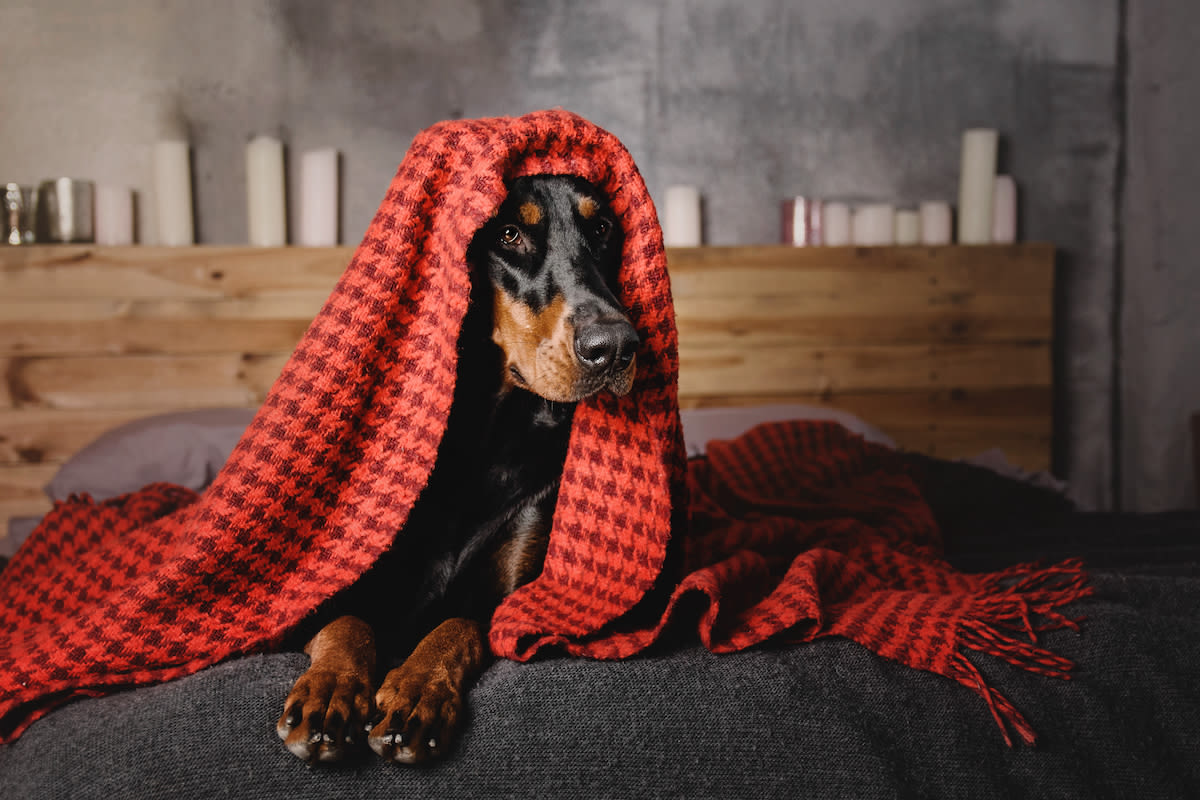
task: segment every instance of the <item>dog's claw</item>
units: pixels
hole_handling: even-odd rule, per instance
[[[308,763],[339,761],[359,743],[352,733],[361,726],[371,713],[371,700],[369,688],[360,681],[343,675],[311,670],[300,677],[294,687],[285,706],[285,711],[276,726],[277,733],[289,751]]]
[[[303,709],[301,703],[298,701],[291,704],[285,714],[283,724],[289,728],[293,728],[301,723],[303,716]]]
[[[411,764],[422,763],[443,754],[443,745],[452,739],[461,713],[462,703],[460,694],[454,686],[443,681],[432,680],[418,670],[407,672],[403,667],[388,675],[376,698],[377,705],[386,715],[372,730],[368,738],[371,749],[384,758],[398,763]]]

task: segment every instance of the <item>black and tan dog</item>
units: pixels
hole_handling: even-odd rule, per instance
[[[290,751],[306,761],[338,761],[365,740],[379,756],[402,763],[420,763],[446,752],[462,719],[465,694],[487,658],[486,628],[493,610],[505,596],[540,574],[576,401],[603,390],[625,395],[633,383],[638,337],[615,295],[623,235],[605,197],[589,183],[576,177],[539,175],[514,179],[499,212],[475,235],[467,255],[472,267],[472,298],[460,337],[456,386],[449,420],[432,475],[393,546],[367,574],[322,613],[329,621],[305,646],[312,663],[289,694],[276,729]]]

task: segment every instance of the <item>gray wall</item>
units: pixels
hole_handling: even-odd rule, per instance
[[[1196,504],[1190,476],[1192,454],[1186,419],[1200,409],[1200,266],[1194,240],[1200,220],[1200,160],[1195,153],[1200,141],[1200,72],[1197,68],[1200,49],[1200,3],[1188,0],[1138,0],[1129,3],[1128,50],[1127,180],[1124,195],[1124,219],[1118,314],[1121,335],[1118,358],[1120,425],[1118,431],[1120,501],[1128,508],[1169,508]]]
[[[148,201],[151,142],[172,130],[186,130],[195,146],[198,235],[205,244],[246,240],[243,145],[255,132],[281,132],[294,153],[329,144],[344,152],[343,231],[347,243],[361,236],[414,132],[441,118],[517,113],[557,104],[577,111],[620,136],[635,155],[656,197],[672,182],[698,183],[705,193],[707,239],[715,244],[769,242],[777,237],[779,198],[792,193],[914,202],[955,196],[959,132],[968,126],[997,126],[1004,136],[1003,165],[1022,186],[1022,234],[1062,247],[1058,466],[1084,504],[1106,507],[1119,498],[1145,507],[1189,502],[1183,450],[1177,447],[1145,488],[1138,449],[1161,443],[1159,428],[1140,430],[1129,418],[1149,403],[1180,402],[1200,380],[1168,365],[1144,377],[1117,368],[1118,343],[1149,361],[1179,355],[1171,334],[1145,339],[1138,332],[1177,302],[1165,277],[1144,288],[1145,320],[1117,292],[1122,284],[1133,293],[1145,250],[1119,246],[1118,204],[1125,130],[1122,121],[1121,7],[1117,0],[664,0],[520,0],[362,0],[352,3],[236,0],[140,2],[136,0],[7,0],[0,29],[6,79],[0,83],[0,178],[28,182],[59,174],[134,185]],[[152,202],[142,202],[144,240],[154,241]],[[1164,187],[1165,172],[1144,189],[1188,192],[1187,180]],[[1159,236],[1154,243],[1181,257],[1179,237]],[[1139,392],[1116,392],[1118,380],[1153,383]],[[1187,142],[1182,134],[1155,143],[1179,148]],[[1116,337],[1115,312],[1124,307],[1122,338]],[[1123,424],[1112,422],[1119,397]],[[1188,0],[1148,4],[1188,7]]]

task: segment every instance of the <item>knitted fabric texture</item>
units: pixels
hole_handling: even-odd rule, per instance
[[[613,136],[569,112],[547,111],[521,117],[441,123],[416,137],[352,261],[215,481],[203,496],[161,484],[97,505],[84,496],[57,505],[0,576],[0,737],[9,742],[34,720],[65,701],[189,674],[228,657],[271,648],[317,606],[360,576],[391,543],[431,473],[453,395],[457,336],[470,294],[466,244],[504,199],[506,179],[527,173],[577,174],[605,190],[626,234],[619,291],[641,338],[635,387],[622,399],[605,393],[582,402],[575,417],[544,571],[504,602],[493,617],[489,641],[497,655],[524,660],[549,646],[588,657],[621,658],[641,651],[660,637],[670,619],[703,604],[699,635],[715,651],[739,650],[774,637],[798,641],[843,634],[900,663],[950,676],[983,695],[1001,726],[1032,742],[1032,731],[1012,706],[986,684],[963,650],[981,650],[1045,674],[1064,677],[1071,666],[1036,646],[1035,629],[1072,624],[1053,609],[1085,592],[1078,565],[984,577],[958,575],[938,560],[938,532],[928,508],[892,451],[868,445],[833,425],[768,426],[733,444],[713,444],[709,457],[687,469],[678,414],[676,333],[661,234],[651,199],[629,153]],[[690,517],[691,535],[671,537]]]
[[[8,740],[49,707],[70,698],[188,674],[227,657],[270,647],[326,598],[353,582],[392,541],[430,474],[447,419],[454,386],[457,336],[469,298],[466,245],[505,197],[505,180],[524,174],[553,173],[581,175],[605,191],[625,233],[620,293],[641,338],[636,383],[627,397],[596,396],[578,409],[544,574],[523,595],[543,609],[537,624],[566,635],[589,634],[634,605],[654,580],[664,557],[673,509],[685,506],[684,455],[676,401],[676,338],[662,239],[652,202],[630,154],[614,136],[571,113],[550,110],[523,117],[441,123],[417,135],[350,265],[290,359],[228,463],[202,498],[162,486],[96,506],[83,499],[58,505],[0,576],[0,734]]]

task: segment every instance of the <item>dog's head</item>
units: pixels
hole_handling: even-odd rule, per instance
[[[618,395],[627,394],[633,384],[638,336],[616,296],[617,276],[620,267],[623,233],[604,195],[589,182],[574,176],[534,175],[511,180],[508,193],[496,215],[483,226],[473,239],[470,257],[477,269],[485,270],[492,290],[492,339],[501,350],[505,382],[553,401],[574,402],[606,388]]]

